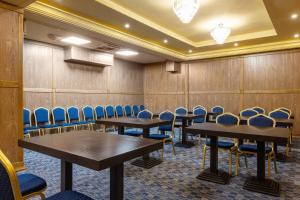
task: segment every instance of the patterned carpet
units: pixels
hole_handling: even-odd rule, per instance
[[[272,164],[272,177],[281,183],[281,197],[277,198],[261,194],[243,190],[243,184],[247,177],[256,174],[256,156],[248,158],[248,169],[245,168],[244,159],[241,159],[241,166],[239,175],[231,179],[229,185],[220,185],[196,179],[201,170],[200,165],[202,157],[202,149],[200,144],[192,148],[188,149],[176,147],[176,151],[177,155],[173,157],[170,145],[166,145],[166,149],[165,159],[163,163],[151,169],[144,169],[131,165],[129,161],[125,164],[124,185],[124,198],[130,200],[156,200],[160,199],[164,200],[168,200],[219,199],[236,199],[241,200],[246,199],[248,200],[253,199],[257,200],[262,199],[300,199],[300,147],[300,139],[295,144],[296,148],[291,151],[289,161],[284,163],[277,162],[279,173],[274,175],[274,169]],[[104,170],[99,172],[87,169],[80,166],[74,165],[73,180],[74,189],[87,195],[97,200],[102,200],[109,199],[109,169]],[[60,191],[60,160],[31,151],[25,150],[25,160],[27,171],[42,177],[47,181],[48,187],[46,193],[47,197]],[[227,171],[227,153],[219,150],[219,167]],[[209,164],[209,152],[208,150],[207,157],[206,168]],[[157,157],[160,155],[156,152],[152,152],[152,156]]]

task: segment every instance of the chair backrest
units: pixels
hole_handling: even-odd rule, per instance
[[[85,121],[95,120],[94,119],[94,111],[92,106],[88,105],[87,105],[83,107],[82,110],[83,116]]]
[[[80,121],[79,111],[78,107],[72,106],[70,107],[69,108],[68,106],[67,111],[69,122],[76,121]]]
[[[252,126],[263,127],[275,127],[276,122],[275,121],[274,119],[263,114],[259,114],[254,116],[253,116],[248,119],[247,124]]]
[[[192,108],[194,109],[191,110],[194,110],[198,108],[202,108],[206,110],[206,108],[205,107],[201,105],[198,105]]]
[[[248,109],[245,109],[240,112],[240,116],[243,117],[248,117],[246,118],[254,116],[258,114],[259,114],[259,113],[251,108],[246,108]]]
[[[31,111],[27,108],[23,108],[23,120],[24,126],[31,126]]]
[[[17,176],[14,168],[10,161],[7,158],[3,153],[4,152],[0,151],[0,199],[7,200],[19,200],[23,199],[21,194]]]
[[[141,111],[145,110],[145,106],[144,105],[140,105],[140,111]]]
[[[269,113],[269,116],[275,119],[288,119],[290,118],[290,114],[287,112],[283,110],[277,109],[272,111]]]
[[[55,123],[65,123],[66,121],[66,112],[64,108],[62,107],[56,107],[52,109],[52,115],[54,124]]]
[[[251,108],[256,111],[260,114],[265,114],[265,109],[258,106],[255,106]]]
[[[184,107],[179,107],[175,109],[175,111],[176,115],[187,115],[188,113],[188,109]]]
[[[121,105],[117,105],[116,108],[116,116],[119,117],[123,117],[124,115],[123,106]]]
[[[176,118],[174,114],[175,113],[171,113],[173,112],[166,110],[168,111],[161,112],[159,115],[159,119],[169,121],[171,121],[171,124],[167,125],[163,125],[159,126],[159,130],[162,131],[172,131],[174,130],[175,118]]]
[[[48,109],[43,107],[39,107],[34,110],[34,113],[36,125],[43,124],[50,124],[50,116],[49,116],[50,114]]]
[[[283,107],[279,108],[279,109],[284,111],[290,114],[291,116],[292,113],[290,109]]]
[[[95,118],[97,119],[101,119],[105,118],[105,110],[103,106],[99,105],[95,107]]]
[[[139,106],[137,105],[133,105],[133,115],[136,116],[138,115],[139,111]]]
[[[132,107],[129,105],[125,105],[124,109],[125,111],[125,116],[128,117],[132,116]]]
[[[115,110],[114,106],[110,105],[109,105],[105,107],[106,115],[107,118],[111,118],[115,117]]]
[[[224,108],[221,106],[215,106],[211,108],[211,112],[220,114],[224,113]]]
[[[153,113],[146,109],[144,110],[139,112],[137,116],[137,118],[144,119],[152,119],[153,117]]]
[[[239,117],[231,113],[227,112],[217,116],[216,118],[216,122],[217,124],[230,125],[239,125],[240,121]]]
[[[196,123],[204,123],[206,121],[206,117],[207,113],[206,109],[202,107],[198,107],[194,109],[193,110],[193,114],[196,115],[204,115],[203,117],[194,119],[193,122]]]

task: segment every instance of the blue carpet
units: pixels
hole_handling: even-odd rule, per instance
[[[251,175],[256,175],[256,156],[248,158],[248,170],[245,166],[243,157],[241,160],[240,172],[238,176],[231,179],[229,185],[220,185],[196,179],[201,170],[200,166],[202,158],[202,149],[200,144],[192,148],[188,149],[176,147],[176,156],[172,156],[171,145],[166,145],[165,159],[163,163],[155,167],[148,170],[131,165],[130,162],[125,163],[124,176],[124,198],[130,200],[148,200],[157,199],[168,200],[219,199],[236,199],[240,200],[247,199],[259,200],[272,199],[300,199],[300,149],[293,149],[288,162],[284,163],[277,162],[279,173],[275,175],[272,162],[272,178],[280,182],[281,186],[281,197],[277,198],[261,194],[248,191],[242,189],[245,179]],[[80,166],[74,165],[73,178],[73,189],[89,196],[97,200],[102,200],[109,199],[109,169],[98,172]],[[35,174],[42,177],[47,181],[48,187],[46,192],[47,197],[60,191],[60,160],[41,154],[31,151],[25,150],[25,162],[28,172]],[[227,163],[228,153],[219,150],[219,167],[226,171],[228,167]],[[209,164],[209,152],[208,150],[206,164],[207,168]],[[158,152],[153,152],[151,156],[159,157]],[[235,156],[232,161],[235,162]],[[102,134],[98,132],[94,134]],[[300,141],[296,141],[297,145]],[[283,151],[283,149],[278,150]]]

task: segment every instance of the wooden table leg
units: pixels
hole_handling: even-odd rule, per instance
[[[118,134],[120,135],[124,135],[124,126],[118,126]]]
[[[279,189],[279,183],[270,179],[266,179],[265,176],[265,142],[257,141],[257,176],[255,177],[251,177],[246,180],[243,188],[252,191],[265,194],[276,196],[280,196]]]
[[[188,127],[188,120],[185,118],[183,118],[182,121],[182,140],[181,142],[177,142],[175,145],[175,146],[180,147],[189,148],[194,146],[196,145],[192,142],[187,141],[187,134],[185,130],[186,127]]]
[[[124,163],[117,165],[110,168],[110,199],[113,200],[123,200],[124,186]]]
[[[216,136],[211,136],[210,139],[210,168],[206,169],[198,176],[197,177],[198,179],[216,183],[221,184],[226,184],[228,183],[230,179],[230,175],[226,172],[224,172],[220,170],[218,170],[218,137]]]
[[[162,161],[159,159],[154,158],[150,157],[150,154],[147,154],[143,155],[142,159],[137,159],[130,164],[140,167],[142,167],[148,169],[149,169],[155,166],[160,164]],[[150,132],[150,128],[144,128],[143,131],[143,137],[146,138],[147,138],[148,135],[149,137]]]
[[[72,163],[66,162],[68,161],[61,160],[61,191],[72,190],[72,178],[73,172],[72,167]]]

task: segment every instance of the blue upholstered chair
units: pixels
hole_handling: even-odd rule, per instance
[[[206,121],[206,117],[207,113],[206,109],[202,107],[197,107],[193,109],[193,114],[197,116],[198,115],[204,115],[204,117],[194,119],[193,122],[194,123],[204,123]]]
[[[132,129],[128,129],[124,131],[124,134],[127,135],[132,136],[139,137],[143,135],[143,131],[142,129],[138,129],[130,128]],[[138,119],[152,119],[153,117],[153,113],[146,109],[147,110],[140,111],[137,116]]]
[[[109,105],[105,107],[106,115],[107,118],[114,118],[115,116],[115,110],[114,106],[110,105]]]
[[[251,108],[246,108],[248,109],[245,109],[241,111],[240,112],[240,116],[243,117],[248,118],[256,115],[259,114],[257,111]]]
[[[211,112],[214,113],[220,114],[224,113],[224,108],[221,106],[215,106],[211,108]]]
[[[116,117],[121,118],[119,117],[124,117],[124,113],[123,106],[121,105],[117,105],[115,111],[116,109]]]
[[[251,108],[256,111],[260,114],[265,114],[265,109],[261,107],[257,106],[255,106]]]
[[[29,137],[31,132],[35,132],[35,131],[39,133],[40,136],[40,128],[36,126],[32,126],[31,119],[31,111],[29,109],[25,108],[23,108],[23,116],[24,130],[23,128],[24,132],[24,136]]]
[[[175,117],[176,117],[172,112],[168,111],[165,111],[159,114],[159,119],[169,121],[172,123],[169,125],[165,125],[159,126],[158,131],[159,129],[159,133],[154,134],[150,134],[147,138],[149,138],[157,140],[162,140],[163,144],[162,154],[161,155],[163,160],[164,156],[164,144],[170,142],[172,143],[173,155],[175,155],[176,154],[173,139],[175,135],[174,132]],[[170,134],[165,134],[168,133]]]
[[[43,134],[45,134],[45,130],[51,130],[56,129],[58,132],[59,134],[61,131],[61,127],[59,125],[55,124],[51,124],[50,119],[50,113],[48,109],[43,107],[39,107],[34,110],[35,121],[36,125],[37,126],[42,129]]]
[[[125,105],[124,109],[125,111],[125,116],[128,117],[132,117],[132,107],[129,105]]]
[[[280,109],[278,109],[271,111],[269,114],[269,116],[275,119],[275,120],[278,119],[288,119],[290,118],[290,114],[289,113],[285,111]]]
[[[283,107],[277,109],[282,110],[290,114],[291,116],[292,113],[290,109]]]
[[[206,110],[206,108],[205,107],[201,105],[196,105],[198,106],[194,106],[192,110],[194,110],[198,108],[202,108]]]
[[[23,200],[28,199],[35,196],[39,196],[43,199],[45,199],[45,195],[43,193],[47,186],[46,181],[39,177],[32,174],[25,174],[17,175],[14,168],[11,163],[4,154],[0,150],[0,199],[7,200]],[[65,191],[67,192],[62,192],[54,195],[46,199],[47,200],[92,200],[90,197],[74,191]]]
[[[247,155],[250,155],[257,154],[257,144],[253,143],[245,143],[240,145],[239,144],[236,156],[236,175],[238,174],[239,164],[239,159],[241,155],[245,155],[245,160],[246,166],[247,168]],[[247,122],[249,126],[253,126],[261,128],[264,127],[275,127],[276,123],[274,119],[263,114],[259,114],[249,118]],[[268,175],[270,178],[271,173],[270,166],[271,159],[272,160],[273,158],[274,164],[275,173],[277,173],[277,168],[275,154],[273,149],[273,145],[272,143],[272,147],[266,146],[265,148],[265,152],[268,159]]]
[[[140,111],[141,111],[145,110],[145,106],[144,105],[140,105]]]
[[[52,110],[52,115],[54,124],[58,124],[57,125],[62,127],[63,128],[67,128],[72,127],[75,131],[76,129],[76,124],[74,123],[67,123],[66,114],[66,112],[64,108],[62,107],[54,107]]]
[[[82,108],[83,117],[84,121],[88,123],[89,129],[89,130],[93,130],[93,125],[95,125],[95,123],[94,110],[92,106],[87,105]]]
[[[97,106],[96,106],[94,110],[95,110],[95,118],[96,120],[105,118],[106,117],[105,114],[105,108],[103,106],[99,105]]]
[[[179,107],[175,109],[175,114],[178,115],[188,115],[188,109],[184,107]],[[182,120],[180,119],[175,119],[175,125],[173,126],[177,127],[181,127],[182,125]]]
[[[83,126],[87,126],[85,127],[89,128],[89,124],[85,121],[80,121],[79,111],[78,107],[74,106],[71,106],[67,108],[68,120],[69,120],[68,123],[71,123],[76,124],[76,128],[82,127]]]
[[[232,170],[232,155],[237,149],[237,141],[235,138],[233,141],[229,139],[227,140],[226,140],[219,138],[218,143],[218,148],[229,152],[229,162],[228,172],[231,176]],[[231,113],[229,113],[227,112],[217,116],[216,121],[217,124],[221,124],[226,126],[230,126],[239,125],[240,120],[239,117]],[[207,146],[208,148],[211,144],[209,139],[207,139],[205,144],[203,147],[203,155],[202,168],[206,167],[205,166],[206,156]]]
[[[133,105],[133,116],[136,117],[137,117],[137,116],[139,112],[139,106],[137,105]]]

